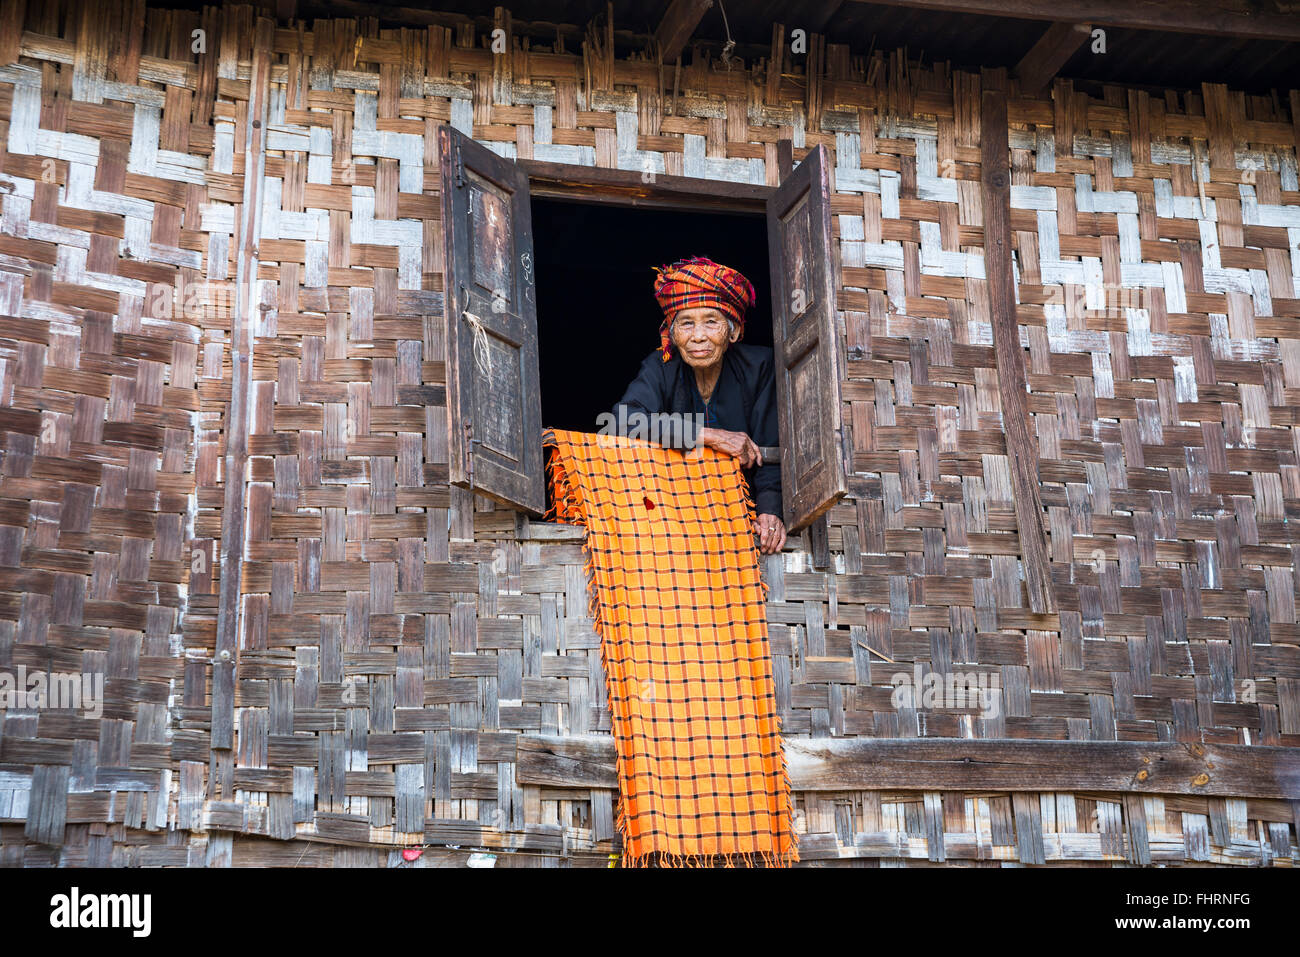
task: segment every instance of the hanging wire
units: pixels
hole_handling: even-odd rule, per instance
[[[732,38],[729,29],[729,25],[722,0],[718,0],[718,4],[724,21],[724,29],[726,33],[726,41],[722,50],[721,57],[729,72],[731,68],[732,50],[734,50],[736,43]]]

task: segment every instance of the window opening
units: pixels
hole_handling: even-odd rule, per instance
[[[649,353],[659,348],[658,328],[663,315],[653,294],[654,267],[700,254],[742,271],[756,289],[757,302],[747,315],[742,343],[773,346],[766,219],[760,210],[755,213],[642,208],[536,197],[530,201],[536,264],[536,294],[543,426],[594,433],[597,416],[613,408]]]
[[[647,354],[658,348],[658,328],[662,314],[653,294],[654,267],[685,257],[704,255],[742,271],[757,289],[757,305],[748,313],[743,342],[773,346],[766,224],[762,214],[644,209],[533,197],[532,206],[543,424],[550,427],[594,432],[596,416],[613,408]]]

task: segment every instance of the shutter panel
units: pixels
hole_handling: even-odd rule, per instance
[[[448,320],[447,403],[449,419],[449,480],[507,505],[540,514],[545,507],[535,291],[528,179],[521,169],[445,124],[439,130],[442,220],[445,243],[445,300]]]
[[[829,165],[825,149],[820,146],[810,152],[767,202],[768,240],[773,301],[775,370],[779,408],[784,521],[792,533],[809,525],[847,493],[841,418],[841,353],[836,320],[833,249],[831,235]]]

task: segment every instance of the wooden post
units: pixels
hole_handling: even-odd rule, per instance
[[[232,389],[226,424],[225,494],[222,519],[221,572],[212,692],[211,750],[233,748],[233,697],[239,626],[246,493],[245,474],[247,458],[252,355],[252,327],[253,291],[258,269],[258,241],[261,219],[261,190],[265,158],[264,142],[269,102],[270,62],[274,38],[274,23],[268,18],[256,20],[245,139],[243,196],[240,213],[235,306],[231,327]]]
[[[26,0],[3,0],[0,4],[0,65],[9,65],[17,62],[20,55],[23,30],[26,11]]]
[[[1026,375],[1017,322],[1014,281],[1012,272],[1008,146],[1007,100],[1005,90],[984,89],[981,114],[982,175],[985,268],[989,293],[999,390],[1024,572],[1031,610],[1037,613],[1055,613],[1038,482],[1037,446],[1029,431],[1026,395]]]
[[[793,140],[786,138],[777,141],[777,157],[779,181],[783,181],[793,172]]]

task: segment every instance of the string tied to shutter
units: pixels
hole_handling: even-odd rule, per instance
[[[468,307],[469,297],[463,285],[462,288],[463,300],[466,304],[461,313],[462,318],[470,325],[473,337],[473,350],[476,366],[483,375],[490,378],[492,363],[490,348],[487,341],[487,332],[483,325],[481,318],[469,311]]]

